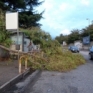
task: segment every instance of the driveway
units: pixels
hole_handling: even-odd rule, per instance
[[[43,71],[40,77],[37,81],[33,86],[32,89],[30,84],[25,93],[93,93],[93,61],[89,60],[88,53],[87,51],[83,52],[85,51],[81,51],[80,54],[82,54],[87,61],[86,64],[79,66],[78,68],[71,71],[65,73],[50,71]]]

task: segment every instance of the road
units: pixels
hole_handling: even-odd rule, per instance
[[[86,64],[79,66],[78,68],[68,72],[64,73],[57,72],[51,71],[52,72],[48,71],[43,71],[40,77],[37,81],[33,86],[33,88],[30,84],[28,87],[25,93],[93,93],[93,61],[89,60],[88,53],[86,50],[85,52],[83,51],[79,53],[82,54],[86,60],[87,61]]]

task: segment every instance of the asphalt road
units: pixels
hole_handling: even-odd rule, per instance
[[[85,52],[83,51],[79,53],[82,54],[86,60],[87,61],[86,64],[80,66],[76,69],[73,70],[69,72],[63,73],[57,72],[43,71],[40,77],[37,81],[33,86],[32,88],[32,85],[29,85],[25,93],[93,93],[93,61],[89,60],[88,53],[86,50]]]

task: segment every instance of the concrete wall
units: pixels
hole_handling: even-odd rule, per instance
[[[10,47],[11,50],[16,50],[16,44],[12,44]],[[20,46],[20,50],[18,51],[22,51],[22,43]]]
[[[76,46],[80,49],[82,49],[83,45],[81,41],[75,41],[74,44]]]
[[[0,57],[3,58],[8,58],[9,56],[9,52],[1,48],[0,49]]]

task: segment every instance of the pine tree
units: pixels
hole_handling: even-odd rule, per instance
[[[14,12],[18,11],[19,13],[19,27],[26,28],[30,28],[34,26],[38,26],[42,25],[37,22],[42,18],[42,13],[44,12],[40,13],[35,12],[34,7],[41,5],[43,2],[39,2],[39,0],[0,0],[0,8],[4,11],[9,11]]]

